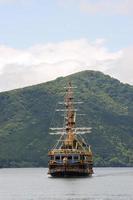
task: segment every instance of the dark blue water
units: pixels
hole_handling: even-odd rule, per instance
[[[47,169],[41,168],[31,168],[27,169],[21,168],[23,169],[0,169],[0,200],[133,200],[133,168],[95,168],[95,174],[90,178],[49,178],[47,175]]]

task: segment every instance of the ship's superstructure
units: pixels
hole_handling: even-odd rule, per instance
[[[82,134],[84,134],[88,132],[90,132],[91,128],[83,127],[76,127],[76,117],[77,109],[75,109],[75,105],[83,102],[74,102],[73,93],[73,88],[71,84],[71,82],[69,82],[68,86],[64,89],[66,89],[66,96],[65,94],[64,102],[59,102],[59,104],[64,104],[66,109],[62,110],[58,110],[56,111],[64,111],[64,120],[65,122],[64,127],[54,128],[50,129],[54,132],[50,134],[60,134],[60,138],[59,139],[53,148],[48,152],[49,160],[49,169],[48,174],[55,177],[80,176],[85,176],[92,175],[93,171],[93,167],[92,152],[90,147],[85,141],[82,136]]]

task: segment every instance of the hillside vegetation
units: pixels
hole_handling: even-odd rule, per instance
[[[86,115],[77,117],[78,124],[92,127],[92,133],[85,136],[90,144],[91,144],[94,155],[94,166],[133,166],[133,86],[121,83],[117,80],[110,77],[99,72],[91,71],[84,71],[65,77],[61,77],[53,81],[21,89],[0,93],[0,167],[22,167],[43,166],[47,166],[47,153],[49,148],[54,144],[57,137],[49,135],[49,127],[58,125],[61,126],[61,117],[59,117],[59,113],[55,113],[55,108],[60,107],[57,104],[58,101],[63,101],[64,91],[64,86],[66,86],[67,82],[71,80],[73,85],[78,87],[75,90],[75,97],[77,102],[79,100],[85,102],[79,106],[79,113],[85,113]]]

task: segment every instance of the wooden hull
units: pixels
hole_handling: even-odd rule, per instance
[[[88,173],[74,172],[69,172],[66,171],[62,172],[55,172],[51,173],[52,178],[53,177],[57,177],[55,178],[60,177],[86,177],[91,176],[93,175]]]
[[[94,173],[93,172],[92,168],[87,165],[52,165],[54,166],[49,166],[49,170],[48,174],[49,174],[53,177],[85,177],[90,176]]]

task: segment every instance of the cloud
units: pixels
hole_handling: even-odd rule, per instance
[[[73,40],[56,43],[52,43],[32,46],[32,47],[25,49],[17,49],[11,48],[7,46],[0,45],[0,91],[10,90],[16,88],[18,88],[52,80],[60,76],[65,76],[77,72],[85,70],[98,70],[112,75],[118,78],[122,81],[127,82],[133,84],[133,80],[131,75],[133,71],[132,69],[133,59],[131,53],[133,49],[126,49],[114,52],[109,51],[107,47],[104,39],[98,39],[94,41],[89,41],[86,39],[81,39],[77,40]]]
[[[107,73],[120,80],[122,80],[122,82],[128,83],[133,85],[133,57],[132,53],[133,51],[133,47],[129,47],[127,48],[126,48],[122,50],[122,54],[120,58],[116,61],[115,65],[108,69],[106,72]]]
[[[65,4],[71,6],[69,5],[74,6],[74,4],[78,6],[82,12],[85,12],[91,14],[98,14],[115,15],[113,14],[120,15],[132,15],[133,11],[133,0],[70,0],[59,0],[57,1],[61,3],[59,4],[64,6]]]

